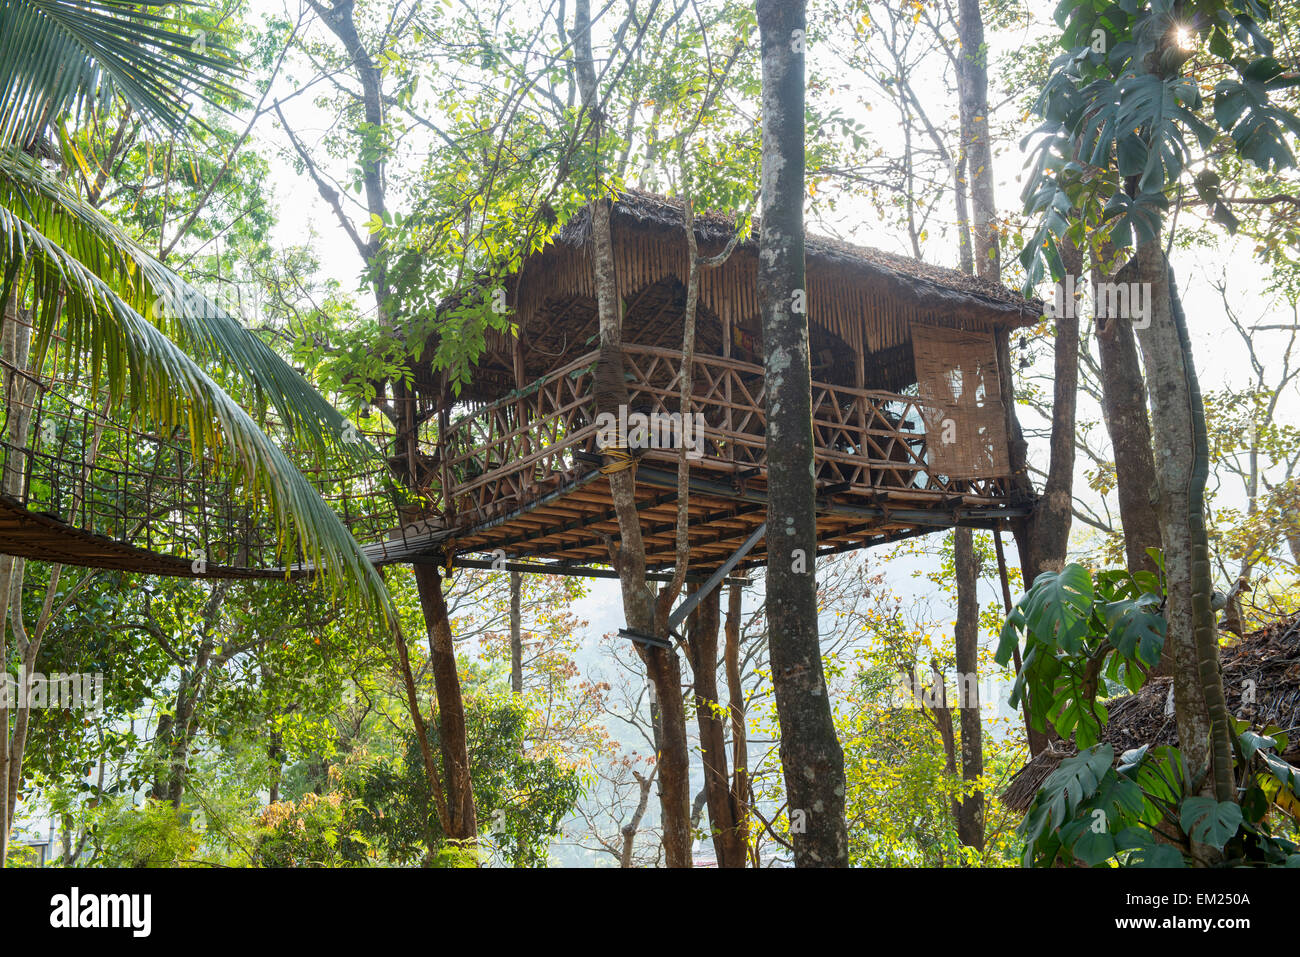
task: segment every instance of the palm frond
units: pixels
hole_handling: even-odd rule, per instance
[[[264,341],[246,329],[218,303],[143,250],[124,230],[77,196],[36,161],[17,150],[0,148],[0,204],[28,223],[44,237],[74,257],[134,311],[161,330],[165,336],[201,362],[215,362],[240,376],[257,397],[264,397],[276,411],[291,436],[302,445],[324,454],[361,461],[378,453],[365,444],[340,442],[348,424],[341,415]],[[123,342],[106,335],[92,334],[81,344],[97,365],[125,371]],[[107,383],[116,395],[125,382],[120,374]]]
[[[216,41],[187,30],[185,23],[166,8],[193,4],[186,0],[5,0],[0,0],[0,145],[26,145],[48,124],[121,98],[149,122],[175,132],[183,128],[188,118],[187,96],[192,94],[214,103],[237,92],[227,81],[240,71],[226,50]]]
[[[340,456],[362,456],[366,453],[340,440],[344,423],[340,415],[282,359],[211,300],[143,252],[120,229],[77,198],[28,157],[14,150],[0,150],[0,276],[18,263],[29,269],[42,302],[62,301],[62,310],[41,310],[36,319],[37,351],[44,350],[57,328],[65,343],[64,354],[86,363],[93,388],[107,391],[115,407],[124,402],[159,428],[185,427],[196,449],[221,448],[232,452],[232,466],[269,508],[282,535],[294,535],[305,560],[356,586],[387,615],[393,611],[381,579],[342,523],[309,482],[239,404],[199,364],[208,360],[237,370],[251,387],[262,390],[289,426]]]

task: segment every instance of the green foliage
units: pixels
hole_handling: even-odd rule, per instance
[[[1180,804],[1180,823],[1184,832],[1195,842],[1206,844],[1221,850],[1231,836],[1235,834],[1243,819],[1241,807],[1233,802],[1218,802],[1209,797],[1189,796]]]
[[[305,448],[359,462],[370,450],[345,441],[340,415],[276,353],[203,292],[193,287],[25,150],[50,122],[62,127],[61,144],[70,168],[87,165],[66,125],[70,111],[95,101],[106,107],[120,94],[126,105],[178,131],[186,126],[179,101],[191,89],[230,99],[235,91],[201,74],[204,69],[229,68],[229,62],[172,29],[177,21],[164,13],[110,2],[95,9],[58,0],[16,0],[0,9],[6,25],[0,57],[0,252],[0,298],[32,306],[34,317],[34,367],[42,373],[50,344],[62,341],[63,374],[82,381],[93,401],[106,394],[112,410],[138,417],[163,434],[183,428],[195,453],[219,448],[221,464],[246,483],[251,498],[260,499],[287,542],[296,538],[304,557],[336,574],[336,581],[384,612],[392,611],[380,578],[339,520],[258,423],[204,368],[219,363],[237,375],[258,403],[269,402],[277,411],[284,429]]]
[[[1137,748],[1123,754],[1116,765],[1110,744],[1095,745],[1066,760],[1044,781],[1019,831],[1026,841],[1025,864],[1033,867],[1075,861],[1091,867],[1109,863],[1125,867],[1174,867],[1207,862],[1202,848],[1213,848],[1228,866],[1300,866],[1300,846],[1295,843],[1300,773],[1271,752],[1286,745],[1285,737],[1258,735],[1238,723],[1234,741],[1241,802],[1220,802],[1197,793],[1201,776],[1191,776],[1177,748]]]
[[[897,691],[895,673],[887,662],[870,662],[861,668],[847,702],[849,707],[837,723],[845,758],[846,812],[849,828],[851,861],[858,866],[935,866],[956,861],[962,857],[950,801],[961,793],[961,782],[946,772],[944,753],[935,740],[934,729],[920,708],[889,708],[886,697]]]
[[[1106,719],[1105,706],[1097,699],[1104,680],[1135,692],[1159,661],[1167,627],[1160,609],[1163,599],[1161,582],[1150,572],[1102,571],[1093,574],[1078,564],[1068,564],[1059,572],[1043,572],[1007,618],[995,659],[1005,667],[1023,636],[1024,644],[1023,666],[1012,690],[1011,703],[1014,708],[1027,697],[1034,726],[1043,731],[1048,720],[1062,737],[1074,735],[1081,749],[1096,743]]]
[[[836,625],[822,637],[832,643],[837,632],[855,640],[852,658],[828,655],[823,663],[831,683],[842,674],[852,680],[835,695],[837,732],[844,753],[850,860],[854,866],[887,867],[1007,867],[1019,860],[1020,846],[1015,833],[1017,818],[999,802],[984,800],[984,849],[963,845],[958,836],[953,804],[980,792],[987,795],[1022,763],[1023,750],[1013,729],[1017,722],[983,714],[984,773],[970,782],[948,767],[944,740],[934,711],[902,678],[907,669],[951,651],[943,629],[932,635],[923,625],[909,626],[891,603],[881,577],[850,573],[856,564],[846,559],[844,569],[828,570],[821,584],[835,593],[842,583],[855,597],[864,589],[877,600],[864,605],[827,599],[828,607],[836,607]],[[960,724],[954,717],[954,751],[960,753]]]
[[[96,831],[96,839],[99,849],[98,862],[104,867],[173,867],[179,864],[192,863],[201,844],[202,835],[191,826],[187,815],[179,814],[169,803],[149,800],[142,804],[118,803]]]
[[[5,868],[34,868],[40,866],[40,852],[35,848],[15,843],[9,843],[4,864]]]
[[[1080,565],[1067,565],[1060,573],[1044,572],[1013,610],[1004,627],[996,659],[1005,666],[1023,635],[1026,651],[1012,694],[1013,706],[1027,694],[1035,723],[1048,719],[1064,739],[1073,734],[1080,753],[1063,761],[1043,782],[1019,830],[1025,841],[1025,866],[1049,866],[1061,861],[1097,866],[1111,861],[1121,866],[1164,867],[1204,861],[1204,846],[1221,853],[1226,862],[1271,866],[1290,864],[1298,847],[1286,834],[1300,809],[1300,772],[1278,757],[1288,741],[1278,728],[1256,733],[1240,722],[1235,724],[1234,745],[1240,802],[1218,802],[1199,793],[1204,774],[1191,775],[1179,750],[1165,746],[1128,750],[1116,764],[1112,746],[1098,742],[1108,716],[1099,696],[1103,677],[1115,689],[1139,690],[1158,661],[1166,633],[1160,582],[1152,573],[1106,570],[1090,574]]]
[[[1055,278],[1064,273],[1057,244],[1067,239],[1081,244],[1087,226],[1119,248],[1154,238],[1169,204],[1166,192],[1183,178],[1197,149],[1205,151],[1224,138],[1236,155],[1265,171],[1296,164],[1286,136],[1300,135],[1300,118],[1277,102],[1278,94],[1300,81],[1279,64],[1261,24],[1270,23],[1273,13],[1259,0],[1207,0],[1196,4],[1196,16],[1185,18],[1173,0],[1113,3],[1096,0],[1067,0],[1056,9],[1064,51],[1055,60],[1034,110],[1043,118],[1024,194],[1026,212],[1039,218],[1040,225],[1021,253],[1028,288],[1040,281],[1046,266]],[[1224,192],[1219,175],[1206,169],[1191,184],[1216,220],[1232,231],[1237,221],[1221,198]],[[1189,70],[1203,47],[1219,74],[1210,107]]]
[[[368,848],[365,839],[352,825],[360,808],[358,802],[345,800],[342,794],[317,795],[309,792],[301,800],[280,802],[267,806],[260,816],[260,829],[255,850],[258,864],[271,867],[338,867],[355,866],[365,863]]]
[[[71,0],[7,0],[0,11],[0,145],[27,145],[53,117],[78,116],[114,105],[119,96],[156,126],[179,131],[190,121],[184,96],[191,91],[211,100],[234,92],[227,81],[239,71],[229,51],[222,46],[220,34],[198,36],[182,14],[189,3],[175,4],[152,0],[98,0],[93,4]],[[171,6],[181,6],[181,12],[172,13]]]
[[[535,758],[524,752],[529,712],[511,697],[476,694],[465,699],[471,775],[481,839],[511,865],[525,867],[546,865],[548,844],[581,792],[577,772],[563,767],[552,757]],[[408,732],[403,738],[404,752],[398,757],[382,760],[348,773],[346,787],[359,798],[356,827],[365,838],[383,849],[389,859],[402,864],[430,857],[440,866],[455,865],[474,849],[452,847],[441,832],[416,735]],[[429,726],[430,745],[436,755],[440,753],[437,727]]]

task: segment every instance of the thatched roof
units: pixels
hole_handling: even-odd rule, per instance
[[[974,334],[1035,324],[1043,316],[1042,302],[1026,299],[1003,286],[956,271],[829,238],[810,235],[806,238],[807,302],[814,380],[897,392],[916,381],[911,330],[917,323]],[[527,258],[520,272],[506,281],[510,307],[515,310],[520,338],[489,330],[472,382],[461,392],[463,400],[493,401],[594,349],[598,325],[591,247],[591,210],[586,207],[562,226],[555,241]],[[626,342],[675,349],[681,342],[688,265],[682,200],[628,189],[612,203],[612,226],[617,294],[624,303],[623,334]],[[696,352],[721,355],[728,328],[744,342],[761,341],[757,289],[757,226],[722,266],[700,274]],[[734,234],[734,215],[699,211],[694,221],[700,252],[707,257],[722,251]],[[439,394],[439,384],[426,368],[414,370],[418,391]],[[454,297],[441,305],[444,310],[457,302]]]
[[[1000,316],[1013,323],[1036,322],[1043,316],[1043,302],[1026,298],[1003,285],[923,261],[810,233],[806,235],[805,252],[807,263],[844,268],[896,285],[898,290],[930,308],[976,307],[991,321]],[[680,232],[684,218],[684,200],[630,189],[620,193],[612,209],[614,222]],[[716,211],[699,211],[694,218],[697,237],[701,245],[725,244],[735,233],[735,215]],[[578,247],[590,239],[590,212],[585,209],[561,227],[560,241]],[[739,245],[745,251],[757,250],[759,224],[756,217],[750,237]]]
[[[1291,739],[1283,758],[1293,763],[1300,762],[1300,669],[1300,615],[1283,618],[1221,650],[1220,658],[1223,683],[1230,713],[1260,729],[1271,725],[1288,730]],[[1172,678],[1154,678],[1136,694],[1106,702],[1110,718],[1101,739],[1113,746],[1117,760],[1126,751],[1144,745],[1178,745],[1176,724],[1170,701]],[[1043,781],[1064,760],[1077,752],[1072,742],[1059,742],[1040,754],[1014,775],[1000,798],[1005,805],[1017,811],[1026,812]]]

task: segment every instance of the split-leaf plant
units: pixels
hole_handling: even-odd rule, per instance
[[[1095,572],[1071,563],[1058,572],[1043,572],[1007,618],[996,659],[1005,666],[1023,638],[1023,663],[1012,690],[1011,705],[1029,700],[1031,722],[1041,731],[1049,724],[1064,740],[1073,736],[1079,754],[1065,759],[1042,783],[1020,828],[1026,867],[1065,864],[1172,867],[1209,863],[1233,865],[1300,867],[1300,849],[1293,839],[1300,820],[1300,771],[1278,756],[1289,746],[1282,728],[1251,729],[1244,721],[1233,720],[1234,779],[1237,801],[1220,801],[1198,794],[1205,770],[1191,770],[1178,747],[1145,745],[1124,752],[1116,762],[1113,746],[1101,740],[1108,720],[1105,698],[1121,691],[1136,693],[1148,682],[1166,641],[1163,583],[1156,573],[1107,569]]]

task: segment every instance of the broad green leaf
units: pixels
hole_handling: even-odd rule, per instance
[[[1193,841],[1221,849],[1236,832],[1243,819],[1241,807],[1234,802],[1217,802],[1212,798],[1199,796],[1185,798],[1180,808],[1179,820],[1183,830]]]
[[[1072,816],[1080,803],[1094,794],[1103,776],[1110,767],[1113,756],[1113,748],[1108,744],[1102,744],[1065,760],[1044,782],[1035,801],[1042,801],[1048,806],[1050,823],[1053,828],[1058,827],[1068,817]]]
[[[1259,749],[1272,749],[1276,747],[1276,742],[1273,738],[1258,734],[1250,730],[1246,730],[1237,735],[1241,744],[1244,759],[1249,760]]]
[[[1134,827],[1122,830],[1116,837],[1117,850],[1128,851],[1121,859],[1124,866],[1140,868],[1184,868],[1186,864],[1180,852],[1171,845],[1156,843],[1151,833],[1143,828]]]
[[[1115,855],[1116,847],[1114,838],[1109,831],[1094,831],[1090,825],[1073,845],[1072,850],[1076,858],[1091,867],[1097,866]]]
[[[1152,610],[1159,607],[1160,599],[1154,594],[1144,594],[1136,599],[1112,602],[1103,607],[1103,616],[1110,628],[1109,639],[1118,652],[1126,658],[1139,661],[1150,669],[1158,664],[1166,636],[1167,624],[1163,616]]]
[[[1093,583],[1089,571],[1080,564],[1068,564],[1059,572],[1045,572],[1036,579],[1026,599],[1024,612],[1027,629],[1036,640],[1049,644],[1057,644],[1070,653],[1078,652],[1091,611],[1093,598]]]

